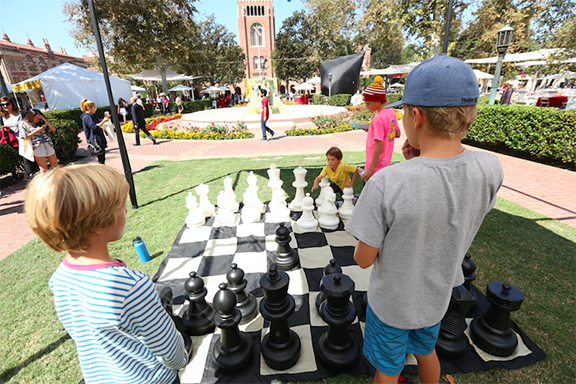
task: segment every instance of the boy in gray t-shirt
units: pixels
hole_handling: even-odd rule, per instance
[[[376,369],[375,383],[397,383],[398,377],[404,366],[406,353],[414,354],[418,362],[419,382],[424,383],[437,383],[440,376],[440,365],[434,349],[442,319],[449,304],[452,288],[464,282],[461,263],[485,216],[495,204],[496,194],[504,178],[498,159],[491,154],[466,150],[460,142],[475,119],[478,96],[477,80],[470,66],[457,59],[442,54],[418,65],[408,76],[402,100],[389,106],[404,105],[403,124],[407,137],[402,150],[407,161],[380,170],[367,183],[345,229],[359,240],[353,257],[360,267],[367,268],[373,265],[368,290],[368,303],[364,341],[364,354]]]

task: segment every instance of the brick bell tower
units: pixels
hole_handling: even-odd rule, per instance
[[[271,78],[276,76],[272,70],[270,53],[274,49],[275,33],[275,21],[272,0],[238,0],[237,17],[238,21],[239,43],[243,49],[246,56],[247,64],[247,79],[262,78]]]

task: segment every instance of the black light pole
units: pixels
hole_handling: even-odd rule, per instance
[[[443,53],[447,54],[449,42],[449,37],[451,21],[452,16],[453,0],[450,0],[449,3],[447,11],[445,31],[442,54]]]
[[[125,177],[129,185],[129,194],[133,210],[138,208],[138,207],[131,168],[121,128],[120,129],[119,120],[115,106],[112,93],[108,72],[101,39],[100,33],[93,0],[88,0],[88,3],[90,12],[96,41],[100,58],[100,61],[103,73],[111,110],[113,120],[117,135],[118,143],[124,170]]]

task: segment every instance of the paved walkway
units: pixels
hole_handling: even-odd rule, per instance
[[[141,141],[142,145],[138,147],[132,145],[134,141],[133,135],[124,135],[133,172],[137,172],[155,160],[183,160],[205,158],[275,156],[301,154],[323,154],[330,146],[337,146],[344,151],[364,151],[366,132],[355,131],[319,136],[286,137],[284,131],[290,127],[275,128],[277,133],[273,140],[266,142],[259,142],[260,137],[258,132],[255,139],[226,141],[161,141],[155,146],[147,139]],[[498,195],[508,200],[576,228],[576,172],[569,171],[496,153],[504,169],[504,183]],[[26,221],[23,211],[26,184],[23,182],[3,189],[0,198],[0,260],[15,251],[35,237]],[[108,149],[106,163],[124,173],[117,143],[113,141]],[[88,156],[78,163],[96,162],[96,158]],[[404,139],[396,142],[395,151],[399,152]],[[84,141],[80,146],[85,147]]]

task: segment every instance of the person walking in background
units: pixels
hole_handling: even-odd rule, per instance
[[[512,102],[511,101],[512,94],[514,90],[509,83],[504,83],[503,88],[504,86],[504,92],[501,98],[500,103],[502,105],[508,105]]]
[[[146,128],[146,124],[144,114],[144,109],[138,101],[136,97],[131,97],[130,101],[132,105],[131,108],[132,119],[134,128],[135,136],[135,141],[134,146],[140,146],[140,140],[139,131],[142,130],[152,141],[155,146],[157,143],[156,139],[152,136]]]
[[[103,123],[109,120],[109,116],[107,114],[101,122],[95,115],[97,109],[94,102],[83,98],[80,103],[80,109],[84,112],[80,117],[82,122],[83,130],[85,134],[86,140],[89,144],[100,147],[102,151],[97,157],[100,164],[105,164],[105,150],[107,147],[107,141],[101,127]]]
[[[126,124],[127,122],[127,116],[128,114],[127,109],[127,105],[126,101],[122,98],[119,98],[117,108],[117,113],[123,117],[123,124]]]
[[[270,138],[274,138],[275,132],[268,127],[266,123],[269,118],[269,104],[268,100],[266,96],[268,92],[264,89],[260,89],[260,93],[262,98],[261,119],[261,123],[262,139],[259,141],[267,141],[266,132],[270,133]]]
[[[52,142],[46,131],[49,130],[53,132],[57,129],[47,120],[40,110],[33,108],[28,111],[25,116],[19,124],[19,135],[22,140],[30,140],[34,153],[34,158],[42,173],[46,172],[48,169],[48,161],[53,170],[58,167],[58,162]]]
[[[2,118],[2,122],[4,133],[7,137],[10,134],[5,130],[7,129],[11,131],[11,133],[18,142],[17,147],[20,145],[19,140],[20,139],[19,132],[19,123],[26,114],[26,112],[21,113],[15,101],[11,98],[4,96],[0,98],[0,115]],[[39,168],[37,163],[33,160],[30,160],[22,156],[25,175],[26,179],[30,178],[34,173],[38,172]],[[8,142],[14,140],[7,138]]]

